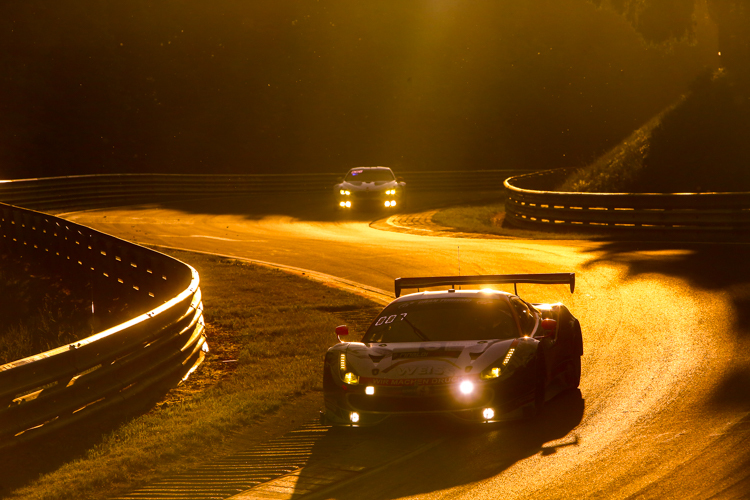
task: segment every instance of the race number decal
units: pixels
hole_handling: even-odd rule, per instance
[[[396,318],[400,316],[400,320],[402,320],[406,317],[408,313],[403,313],[399,314],[386,316],[385,315],[381,317],[376,321],[375,326],[380,326],[383,324],[389,324],[393,322]]]

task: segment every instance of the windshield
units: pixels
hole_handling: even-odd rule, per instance
[[[394,180],[394,175],[390,169],[382,168],[384,169],[355,169],[348,172],[345,178],[345,181],[350,182],[379,182],[377,181],[385,182]]]
[[[385,308],[369,328],[362,341],[366,343],[382,343],[405,342],[473,340],[508,339],[518,337],[518,329],[509,305],[505,297],[457,297],[453,298],[426,299],[394,303]]]

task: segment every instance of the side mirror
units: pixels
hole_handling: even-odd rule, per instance
[[[344,342],[341,338],[349,335],[349,331],[347,326],[345,325],[339,325],[341,326],[337,326],[335,330],[337,337],[340,342]]]
[[[551,318],[547,318],[542,320],[541,325],[542,329],[545,330],[545,337],[554,337],[557,327],[557,321]]]

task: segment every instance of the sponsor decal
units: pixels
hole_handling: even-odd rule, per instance
[[[447,376],[452,374],[453,370],[451,367],[441,366],[402,366],[398,368],[398,374],[401,376],[411,376],[415,375],[419,376],[436,375]]]
[[[417,385],[417,394],[422,395],[428,395],[430,392],[430,386],[423,385],[419,385],[418,387]]]
[[[404,392],[409,392],[414,391],[416,395],[421,396],[428,396],[431,392],[431,386],[427,385],[419,385],[415,386],[408,386],[404,388]]]
[[[460,376],[448,376],[446,377],[422,378],[400,379],[377,378],[371,377],[360,377],[360,384],[366,385],[387,386],[401,386],[424,385],[445,385],[457,383],[462,379]]]

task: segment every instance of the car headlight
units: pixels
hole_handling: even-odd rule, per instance
[[[468,395],[474,392],[474,385],[471,381],[467,380],[465,380],[460,383],[459,388],[460,392],[465,395]]]
[[[349,385],[355,385],[359,383],[359,376],[352,372],[347,370],[346,355],[343,351],[340,355],[340,370],[341,378],[343,382]]]
[[[511,359],[516,348],[511,348],[506,355],[502,362],[489,367],[482,371],[479,378],[486,380],[490,380],[498,378],[507,370],[507,366]]]

